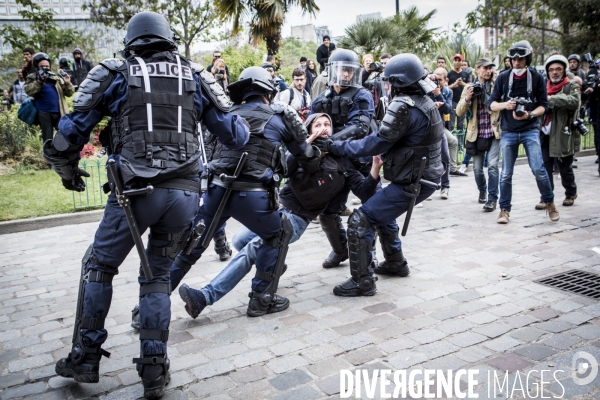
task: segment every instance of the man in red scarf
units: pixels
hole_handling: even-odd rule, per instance
[[[562,206],[572,206],[577,196],[577,189],[572,165],[575,152],[579,151],[580,133],[571,125],[577,117],[577,111],[580,106],[581,87],[575,80],[573,75],[568,72],[568,61],[563,55],[553,55],[547,59],[545,66],[547,78],[547,89],[549,104],[548,109],[544,116],[540,129],[540,139],[542,150],[543,162],[549,176],[552,188],[554,191],[553,173],[553,166],[555,159],[558,165],[562,184],[565,190],[565,199]],[[536,205],[536,209],[541,210],[545,209],[545,205],[540,200],[540,204]]]

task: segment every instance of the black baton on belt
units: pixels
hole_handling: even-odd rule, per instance
[[[217,210],[213,217],[213,219],[203,240],[201,246],[206,249],[211,241],[216,230],[218,226],[220,218],[227,203],[230,195],[232,191],[231,187],[227,187],[225,191],[219,205]],[[240,176],[242,171],[245,164],[248,153],[244,152],[241,156],[238,163],[233,176],[228,176],[223,173],[219,176],[219,179],[224,182],[233,182]]]
[[[420,193],[421,185],[427,186],[436,190],[440,189],[440,185],[438,184],[421,178],[426,164],[427,158],[423,157],[420,162],[420,164],[417,178],[415,183],[404,187],[402,193],[404,195],[411,198],[409,207],[407,211],[402,231],[402,236],[406,236],[412,213],[416,200]]]
[[[137,251],[139,255],[142,269],[147,281],[150,281],[154,278],[149,266],[149,263],[139,230],[131,209],[129,197],[139,195],[147,195],[153,192],[153,186],[149,185],[145,188],[139,189],[123,190],[123,186],[116,166],[116,162],[113,158],[107,161],[107,170],[109,183],[111,190],[115,195],[126,216]]]

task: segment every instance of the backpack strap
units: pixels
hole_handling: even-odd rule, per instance
[[[293,102],[294,96],[294,91],[292,87],[288,88],[288,89],[290,93],[290,97],[288,103],[288,105],[291,105],[292,100]]]

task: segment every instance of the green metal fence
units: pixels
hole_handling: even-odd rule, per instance
[[[458,148],[457,163],[462,163],[465,155],[464,147],[465,137],[465,130],[455,130],[451,132],[457,138],[458,142]],[[592,149],[596,147],[594,147],[594,137],[595,133],[591,124],[587,124],[586,126],[590,132],[585,136],[581,136],[581,141],[580,150]],[[524,148],[521,144],[519,147],[518,157],[525,157],[526,155]]]
[[[102,185],[107,182],[106,167],[106,158],[101,159],[91,159],[80,162],[79,167],[90,174],[90,178],[84,178],[86,185],[86,190],[83,192],[77,192],[73,191],[73,204],[75,210],[80,210],[105,207],[107,196],[102,189]]]

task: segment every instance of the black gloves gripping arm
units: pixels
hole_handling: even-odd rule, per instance
[[[331,148],[334,141],[330,138],[319,137],[314,140],[313,143],[322,153],[329,152],[331,152]]]
[[[58,130],[53,140],[48,140],[44,143],[43,150],[43,156],[47,163],[52,166],[56,173],[61,177],[63,185],[66,189],[81,192],[85,190],[86,185],[81,177],[91,177],[86,171],[79,168],[78,163],[80,158],[79,153],[83,147],[82,145],[76,145],[70,144],[61,132]]]

